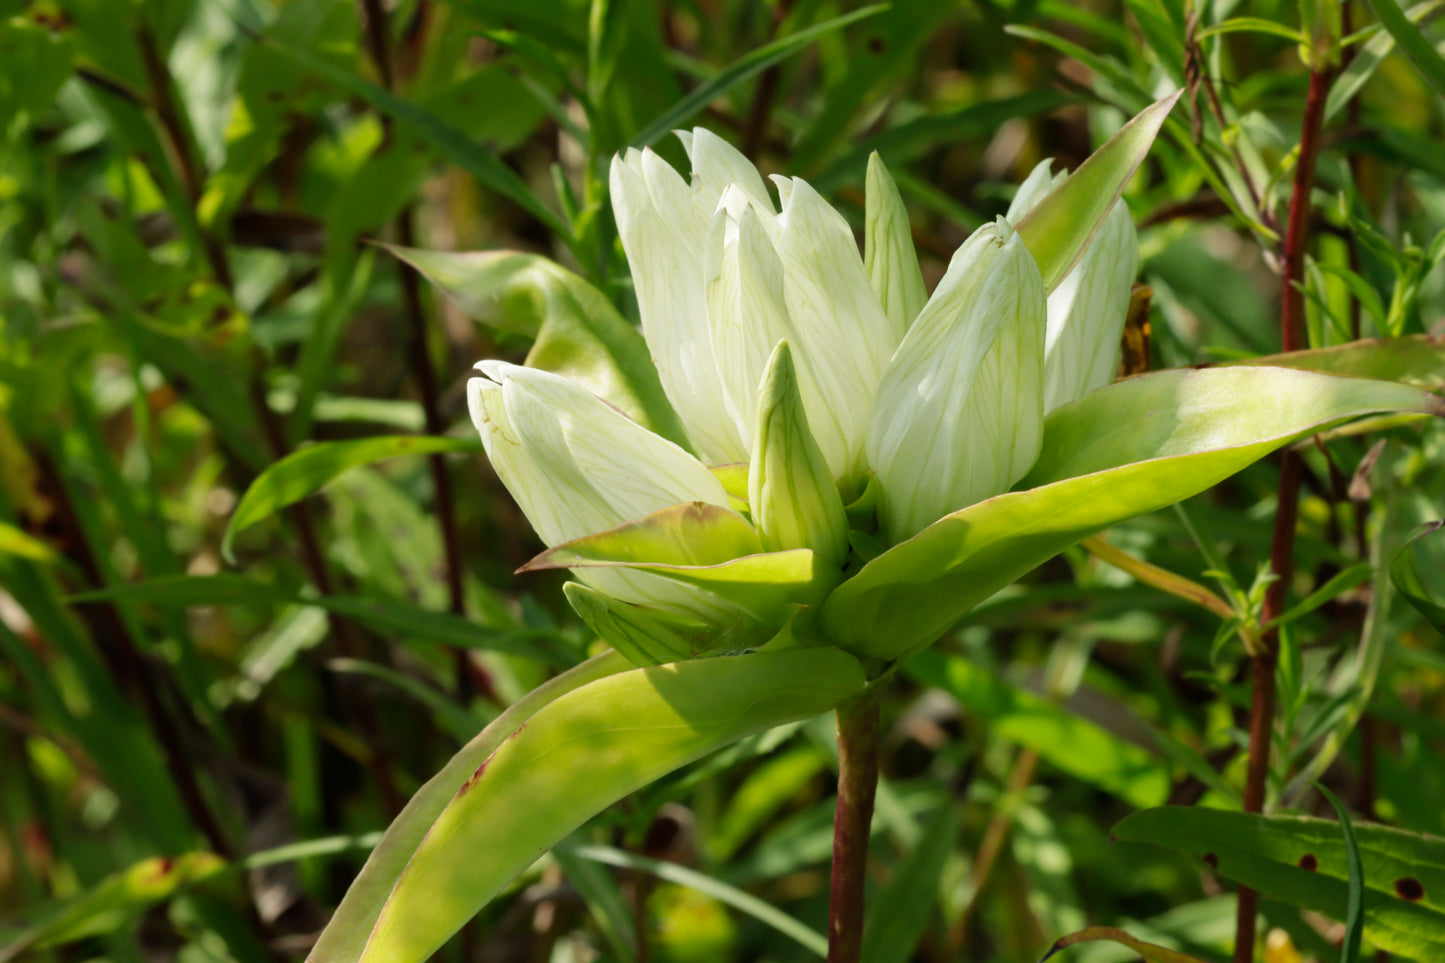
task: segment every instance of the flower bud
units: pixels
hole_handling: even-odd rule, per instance
[[[895,542],[909,537],[946,514],[1002,492],[1025,474],[1038,455],[1041,435],[1045,294],[1039,269],[1008,222],[1002,218],[976,231],[955,254],[946,274],[895,353],[878,389],[867,440],[867,455],[882,484],[881,515],[886,534]]]
[[[749,499],[754,523],[766,552],[810,547],[822,564],[840,569],[847,550],[847,525],[842,502],[828,465],[810,430],[788,341],[780,341],[773,352],[762,382],[758,406],[754,450],[749,473]]]

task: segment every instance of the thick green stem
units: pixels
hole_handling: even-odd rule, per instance
[[[877,747],[879,731],[880,705],[877,690],[871,690],[837,708],[839,763],[838,793],[835,817],[829,917],[829,942],[828,963],[860,963],[863,936],[866,866],[871,822],[878,779]]]

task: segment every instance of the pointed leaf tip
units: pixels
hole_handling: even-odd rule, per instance
[[[1058,187],[1041,200],[1016,227],[1039,266],[1047,290],[1052,291],[1069,273],[1148,152],[1173,107],[1183,92],[1182,88],[1141,111],[1091,156]]]

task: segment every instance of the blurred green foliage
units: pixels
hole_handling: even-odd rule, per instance
[[[550,575],[511,576],[540,546],[477,452],[460,384],[474,359],[524,356],[535,336],[570,351],[586,325],[551,330],[525,299],[467,313],[439,299],[376,241],[440,250],[511,250],[561,259],[627,319],[636,312],[605,194],[611,154],[644,142],[681,164],[670,128],[707,124],[770,170],[805,176],[861,224],[865,162],[879,150],[900,182],[930,285],[968,231],[1006,208],[1010,187],[1046,156],[1074,166],[1128,116],[1176,85],[1188,91],[1126,199],[1142,231],[1154,367],[1256,358],[1279,350],[1279,257],[1310,63],[1337,61],[1311,207],[1307,365],[1441,386],[1445,197],[1436,0],[1411,6],[1326,5],[1214,0],[896,2],[558,0],[0,0],[0,960],[298,960],[391,816],[474,733],[535,685],[595,649]],[[890,690],[874,854],[869,960],[1034,960],[1061,935],[1098,922],[1216,960],[1233,940],[1233,904],[1201,855],[1108,841],[1114,822],[1158,804],[1238,809],[1249,703],[1246,640],[1257,630],[1277,472],[1264,463],[1184,506],[1109,532],[1121,568],[1075,548],[984,604]],[[1445,438],[1438,425],[1394,421],[1304,444],[1302,490],[1290,613],[1282,632],[1269,808],[1323,814],[1309,780],[1331,784],[1357,818],[1445,836],[1445,658],[1439,637],[1441,540],[1415,528],[1442,516]],[[531,870],[442,953],[448,960],[809,960],[824,929],[835,752],[827,718],[753,737],[632,796]],[[1328,960],[1345,907],[1265,891],[1269,961]],[[1442,893],[1370,878],[1366,889],[1439,919]],[[289,483],[247,492],[267,466],[308,447]],[[1439,840],[1415,853],[1421,880],[1440,879]],[[1070,949],[1069,960],[1125,960],[1118,946]]]

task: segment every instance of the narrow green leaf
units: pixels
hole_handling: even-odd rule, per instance
[[[1301,45],[1304,41],[1304,36],[1300,31],[1278,21],[1259,17],[1244,16],[1231,18],[1198,31],[1195,39],[1202,40],[1212,36],[1238,32],[1251,32],[1274,35]]]
[[[1112,942],[1126,947],[1150,963],[1203,963],[1198,958],[1137,939],[1121,929],[1104,926],[1094,926],[1062,937],[1056,941],[1040,962],[1047,961],[1066,948],[1082,943],[1100,941]]]
[[[954,854],[963,822],[963,805],[957,800],[950,800],[949,804],[939,806],[928,820],[917,842],[907,856],[893,867],[887,883],[869,903],[861,959],[874,963],[906,963],[913,960],[940,900],[940,885],[948,861]]]
[[[1392,338],[1365,339],[1331,347],[1304,350],[1233,362],[1229,365],[1270,366],[1289,367],[1326,373],[1395,381],[1435,389],[1445,386],[1445,338],[1427,335],[1412,335]]]
[[[8,523],[0,521],[0,554],[7,554],[38,562],[51,562],[56,560],[57,556],[53,549],[45,542]]]
[[[640,667],[660,665],[692,657],[695,653],[690,645],[677,632],[643,607],[618,600],[573,580],[564,585],[564,594],[574,610],[590,629],[634,664]]]
[[[244,605],[259,606],[304,605],[315,606],[367,623],[380,630],[395,633],[404,643],[425,642],[459,648],[504,652],[557,664],[560,654],[536,642],[545,633],[496,631],[450,613],[428,610],[408,602],[348,596],[309,596],[234,573],[221,572],[202,576],[180,575],[166,576],[73,595],[66,600],[73,604],[107,600],[124,600],[181,609],[198,607]]]
[[[1439,95],[1445,95],[1445,61],[1419,29],[1405,14],[1394,0],[1370,0],[1370,4],[1383,25],[1417,69]]]
[[[314,493],[342,473],[352,468],[401,455],[418,455],[457,451],[475,452],[483,450],[480,441],[443,437],[395,435],[346,441],[322,442],[294,452],[265,469],[245,492],[229,522],[222,541],[222,553],[228,560],[235,560],[231,550],[232,541],[238,533],[290,505]]]
[[[1362,561],[1350,566],[1337,574],[1303,600],[1261,628],[1262,632],[1287,624],[1318,608],[1337,596],[1368,580],[1374,571],[1371,563]]]
[[[1016,227],[1038,265],[1050,292],[1067,276],[1152,145],[1169,112],[1182,94],[1180,90],[1143,110],[1033,208]]]
[[[688,887],[711,897],[771,927],[821,958],[827,956],[827,940],[823,935],[765,902],[737,888],[679,864],[639,856],[609,847],[592,845],[579,847],[575,850],[578,856],[621,868],[645,871],[666,882]]]
[[[271,40],[266,42],[283,54],[299,62],[326,80],[364,100],[377,110],[413,130],[441,155],[465,170],[487,187],[508,198],[533,215],[558,237],[570,243],[572,232],[563,219],[539,200],[524,180],[494,154],[466,134],[429,111],[396,95],[385,89],[302,48]]]
[[[472,738],[482,725],[482,721],[460,705],[451,697],[417,679],[385,666],[357,659],[338,658],[328,661],[327,668],[334,672],[365,676],[376,680],[394,688],[428,708],[458,742],[464,744]]]
[[[727,67],[713,79],[701,85],[648,124],[629,141],[629,146],[641,148],[651,144],[669,131],[682,126],[711,102],[771,66],[785,59],[821,37],[887,9],[887,4],[874,4],[802,30],[752,51]]]
[[[1331,85],[1324,112],[1324,122],[1328,123],[1362,88],[1392,51],[1395,45],[1395,39],[1389,31],[1380,30],[1357,51]],[[1411,23],[1417,22],[1433,9],[1439,6],[1439,0],[1428,0],[1410,7],[1404,14]]]
[[[647,344],[637,329],[626,321],[607,297],[584,279],[538,255],[512,251],[449,253],[388,246],[390,252],[418,269],[474,320],[533,339],[534,344],[526,362],[529,366],[560,373],[577,382],[655,432],[686,447],[686,436],[664,393]]]
[[[1364,883],[1362,863],[1358,844],[1349,815],[1337,797],[1322,784],[1316,783],[1315,788],[1325,797],[1337,814],[1346,848],[1349,889],[1346,917],[1346,932],[1342,947],[1340,963],[1360,963],[1364,918]]]
[[[1164,807],[1136,813],[1115,826],[1113,835],[1117,840],[1152,844],[1204,858],[1221,875],[1283,902],[1339,917],[1349,914],[1349,846],[1337,822],[1296,816],[1270,816],[1185,807]],[[1415,960],[1430,961],[1445,958],[1445,840],[1376,824],[1352,827],[1363,866],[1363,936],[1381,950]]]
[[[890,660],[927,645],[975,605],[1068,546],[1118,522],[1192,496],[1296,438],[1357,416],[1387,411],[1445,412],[1445,401],[1432,394],[1397,383],[1337,377],[1287,369],[1238,367],[1160,372],[1123,381],[1055,410],[1045,421],[1041,459],[1016,490],[952,513],[876,558],[832,593],[822,608],[822,629],[830,640],[856,653]]]
[[[630,668],[625,659],[612,652],[593,659],[545,683],[512,705],[461,749],[437,775],[420,788],[381,838],[307,957],[308,963],[353,963],[360,959],[366,940],[398,878],[432,825],[464,783],[518,727],[524,725],[533,714],[556,699],[590,683]]]
[[[396,883],[361,956],[362,963],[421,963],[517,873],[583,822],[628,793],[747,734],[821,714],[862,689],[865,680],[859,663],[835,649],[797,649],[681,663],[614,675],[562,696],[535,714],[479,766],[441,813]]]
[[[1439,631],[1445,632],[1445,594],[1438,585],[1431,587],[1427,586],[1421,572],[1421,568],[1416,559],[1417,543],[1445,528],[1445,521],[1435,521],[1424,525],[1411,535],[1390,564],[1390,577],[1395,587],[1405,599]],[[1425,566],[1426,570],[1440,571],[1437,566]]]

